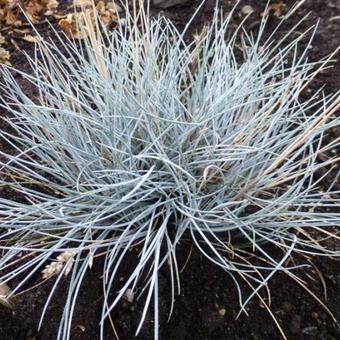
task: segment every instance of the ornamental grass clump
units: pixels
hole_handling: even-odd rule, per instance
[[[318,72],[326,67],[327,58],[320,62],[309,62],[305,56],[311,43],[301,44],[309,34],[313,38],[314,28],[296,35],[298,24],[280,39],[274,39],[275,32],[264,38],[266,18],[262,22],[256,39],[241,27],[231,33],[227,28],[233,13],[224,18],[218,10],[212,22],[189,43],[185,38],[188,27],[181,33],[165,18],[151,19],[146,10],[135,9],[110,32],[84,10],[81,29],[85,39],[80,43],[57,33],[55,42],[39,41],[34,57],[26,56],[32,70],[26,73],[7,66],[1,66],[1,106],[9,112],[8,118],[2,117],[12,128],[0,135],[16,152],[9,154],[1,152],[1,187],[8,187],[21,198],[13,200],[11,195],[0,198],[0,215],[1,281],[11,287],[13,297],[38,273],[45,279],[54,278],[54,284],[44,310],[44,314],[59,283],[67,276],[69,284],[57,339],[70,339],[72,317],[82,283],[97,258],[102,257],[103,303],[101,322],[101,339],[105,336],[104,325],[112,310],[124,296],[132,299],[138,287],[145,304],[137,334],[152,303],[155,322],[155,338],[158,338],[158,272],[163,267],[169,268],[172,302],[180,288],[179,266],[176,257],[176,248],[183,238],[189,239],[215,265],[220,266],[235,282],[242,311],[252,297],[260,294],[275,273],[284,272],[303,284],[294,274],[295,267],[286,265],[287,259],[293,254],[331,256],[339,256],[340,252],[326,247],[329,238],[339,239],[334,230],[340,223],[338,191],[331,186],[321,189],[322,180],[331,172],[337,182],[337,158],[318,157],[339,146],[339,138],[326,143],[323,138],[329,129],[339,125],[339,118],[333,115],[340,106],[339,93],[325,96],[321,90],[302,101],[301,94]],[[138,261],[118,290],[114,283],[132,246],[139,250]],[[29,96],[13,75],[13,71],[31,85],[37,95]],[[245,297],[239,280],[245,280],[254,291]],[[277,259],[269,249],[280,249],[282,256]]]

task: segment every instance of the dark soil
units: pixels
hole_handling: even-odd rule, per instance
[[[167,318],[170,308],[170,286],[167,271],[161,272],[160,292],[161,338],[166,340],[255,339],[280,339],[280,333],[268,312],[256,298],[251,301],[247,308],[249,316],[243,314],[235,321],[239,309],[236,288],[225,272],[209,262],[194,248],[185,269],[181,274],[182,294],[177,297],[172,317],[168,323]],[[340,339],[340,329],[321,305],[305,290],[286,275],[278,274],[270,282],[271,299],[271,310],[284,331],[288,339]],[[53,283],[49,282],[18,297],[18,303],[13,311],[0,306],[0,340],[55,339],[59,321],[61,316],[68,282],[66,280],[60,286],[55,297],[49,307],[42,329],[38,332],[37,327],[42,309]],[[282,34],[306,14],[311,12],[302,27],[308,28],[320,18],[319,27],[310,51],[310,59],[318,59],[333,51],[339,45],[340,19],[340,0],[308,0],[289,18],[278,34]],[[72,339],[98,339],[98,325],[102,303],[101,265],[97,263],[84,280],[80,295],[78,299],[74,321]],[[339,261],[323,258],[311,259],[316,266],[296,273],[305,280],[307,286],[330,310],[336,318],[340,319],[340,266]],[[131,303],[123,301],[112,315],[120,339],[132,339],[138,325],[143,305],[143,301]],[[322,72],[311,85],[311,91],[325,84],[325,92],[339,91],[340,79],[340,63],[335,63],[333,68]],[[254,10],[247,23],[248,27],[256,32],[262,12],[267,1],[244,0],[237,9],[231,27],[235,27],[244,16],[240,9],[246,5],[251,5]],[[198,1],[186,7],[178,7],[164,12],[179,28],[183,27],[197,7]],[[215,1],[208,0],[199,12],[194,22],[188,38],[212,17]],[[153,339],[153,316],[149,314],[138,339]],[[191,250],[190,241],[184,241],[178,249],[179,267],[184,265]],[[12,47],[12,64],[19,69],[27,70],[27,64],[21,53]],[[134,249],[124,267],[127,273],[133,266],[136,260]],[[29,53],[33,52],[33,45],[26,42],[17,41],[18,46]],[[220,0],[220,4],[227,12],[232,7],[235,1]],[[280,20],[273,15],[268,22],[269,32]],[[42,34],[46,37],[50,35],[50,29],[46,24],[39,27]],[[332,138],[340,133],[336,128],[328,138]],[[287,1],[286,11],[293,5],[294,1]],[[32,280],[31,284],[36,284],[40,280],[39,275]],[[113,335],[108,328],[107,339],[114,339]],[[9,152],[8,145],[2,144],[1,149]],[[14,195],[9,190],[0,195]],[[5,123],[1,122],[0,129],[6,129]],[[121,273],[122,279],[126,273]]]

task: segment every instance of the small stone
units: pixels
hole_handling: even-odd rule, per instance
[[[309,326],[311,327],[307,327],[303,329],[302,328],[302,333],[308,335],[312,336],[316,336],[318,332],[318,328],[315,326]]]
[[[219,315],[222,317],[224,317],[226,313],[226,310],[227,309],[223,308],[219,310]]]
[[[129,289],[126,290],[126,298],[129,303],[133,303],[134,299],[134,294],[133,290],[129,288]]]
[[[241,12],[245,15],[248,15],[254,12],[253,8],[251,7],[253,6],[247,5],[246,5],[241,8]]]
[[[84,325],[79,324],[75,327],[78,328],[79,328],[81,332],[85,332],[86,329]]]
[[[314,319],[318,319],[319,318],[319,314],[315,312],[311,312],[313,313],[311,314]]]

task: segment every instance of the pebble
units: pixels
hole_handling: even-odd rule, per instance
[[[319,314],[315,312],[311,312],[313,313],[311,314],[314,319],[318,319],[319,318]]]
[[[309,326],[311,327],[307,327],[302,329],[302,333],[308,335],[312,336],[316,336],[318,332],[318,328],[315,326]]]
[[[226,309],[224,308],[223,308],[219,310],[219,315],[223,317],[224,317],[226,313]]]
[[[246,5],[242,7],[241,12],[246,15],[250,14],[250,13],[254,12],[253,8],[251,7],[253,6],[247,5]]]

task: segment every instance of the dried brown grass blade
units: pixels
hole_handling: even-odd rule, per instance
[[[15,305],[14,297],[11,296],[12,291],[8,285],[6,283],[0,282],[0,304],[8,308],[13,309]]]

